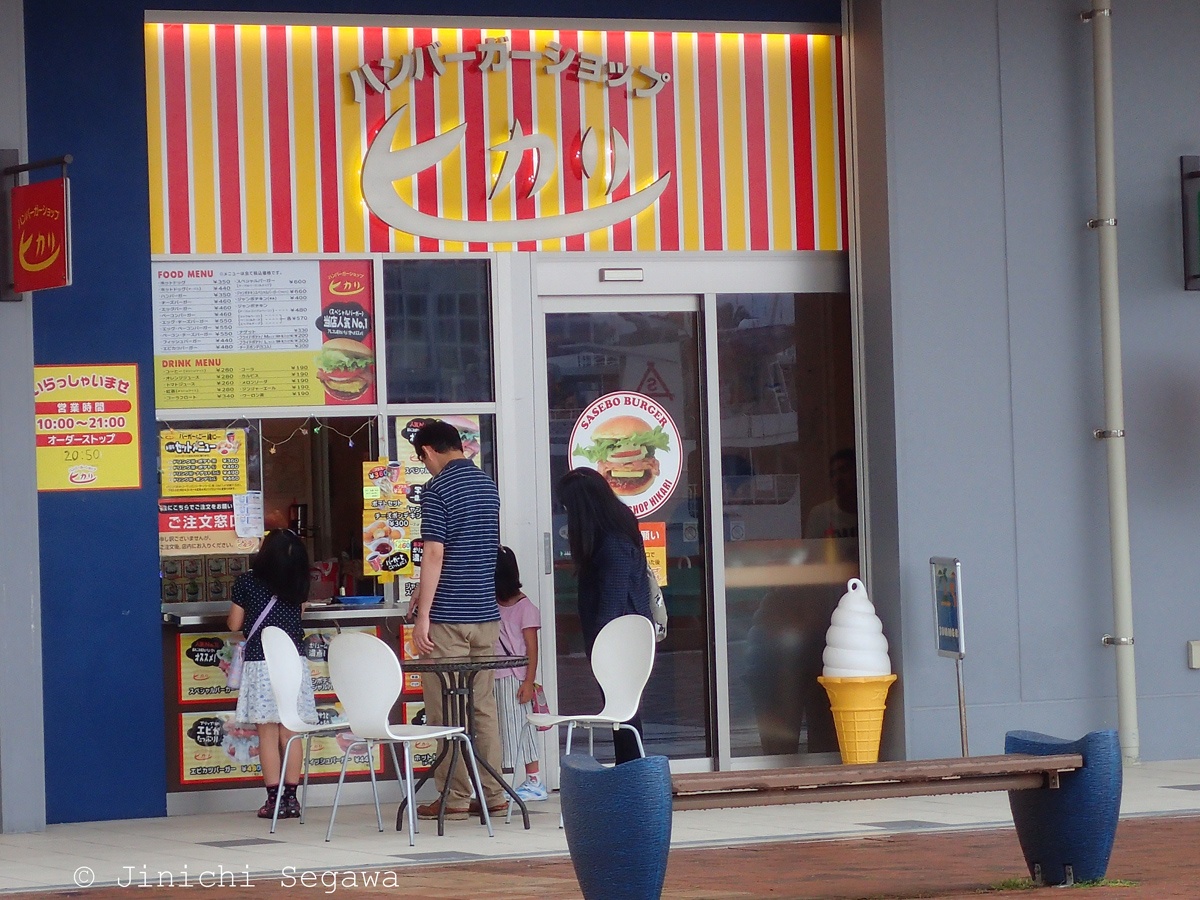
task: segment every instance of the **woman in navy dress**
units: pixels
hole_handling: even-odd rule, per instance
[[[635,515],[617,496],[601,474],[585,466],[568,472],[558,482],[558,496],[566,509],[569,546],[578,578],[578,612],[587,655],[589,660],[596,637],[607,622],[624,615],[637,613],[652,620],[643,541]],[[614,731],[615,762],[620,763],[639,757],[637,740],[627,729]],[[642,724],[639,710],[629,722],[641,734]]]

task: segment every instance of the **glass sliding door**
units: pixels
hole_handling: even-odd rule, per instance
[[[721,420],[720,466],[723,525],[731,757],[736,758],[837,753],[837,740],[825,692],[817,682],[830,615],[850,578],[859,575],[857,477],[855,447],[850,302],[846,294],[763,293],[715,295]]]
[[[678,759],[711,757],[715,753],[711,711],[710,594],[702,509],[705,455],[700,374],[702,370],[699,306],[696,299],[623,297],[593,300],[544,300],[550,452],[549,488],[551,492],[553,583],[557,639],[558,709],[563,712],[595,712],[603,705],[585,656],[576,605],[577,581],[570,561],[564,512],[556,495],[556,482],[568,469],[590,465],[609,477],[619,495],[638,515],[651,559],[659,570],[670,615],[669,636],[658,646],[654,669],[642,701],[646,751]],[[655,434],[651,445],[630,452],[640,463],[615,462],[606,455],[599,429],[603,423],[632,425],[640,418],[646,434]],[[595,747],[598,759],[612,760],[611,742],[601,735]]]

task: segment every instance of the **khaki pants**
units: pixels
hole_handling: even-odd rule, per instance
[[[499,635],[500,623],[496,622],[456,624],[430,623],[430,637],[435,646],[431,658],[478,656],[492,656]],[[476,673],[474,684],[474,706],[473,710],[475,733],[472,737],[477,753],[497,772],[501,772],[502,758],[496,703],[493,692],[494,675],[490,670]],[[447,724],[442,707],[441,681],[436,673],[423,673],[422,680],[427,724]],[[464,759],[455,766],[446,807],[454,809],[466,809],[472,793],[468,765]],[[480,766],[480,773],[489,807],[504,803],[505,795],[499,784]],[[442,765],[435,771],[435,782],[440,792],[445,785],[446,766]]]

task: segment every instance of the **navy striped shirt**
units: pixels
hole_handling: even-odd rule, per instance
[[[497,487],[490,477],[466,459],[452,459],[426,486],[421,498],[421,536],[425,542],[440,542],[444,548],[443,564],[430,615],[431,622],[452,623],[472,623],[498,621],[500,617],[495,592],[495,569],[499,545],[499,517],[500,501]]]

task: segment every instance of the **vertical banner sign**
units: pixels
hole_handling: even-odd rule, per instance
[[[413,519],[403,463],[381,459],[363,463],[363,544],[364,574],[382,581],[392,580],[396,576],[411,577],[413,573],[411,546],[411,535]]]
[[[937,632],[936,646],[939,655],[950,658],[961,659],[965,656],[965,646],[962,617],[961,594],[961,564],[957,558],[932,557],[930,563]]]
[[[372,274],[370,261],[332,260],[320,262],[321,312],[316,324],[324,339],[317,360],[316,378],[324,385],[327,405],[351,405],[375,402],[375,358],[373,345],[372,308]]]
[[[71,284],[70,220],[69,181],[63,178],[12,187],[11,196],[11,229],[14,291],[18,293],[66,286]]]
[[[139,426],[136,365],[81,365],[77,366],[35,366],[35,431],[38,491],[134,488],[141,488]]]

